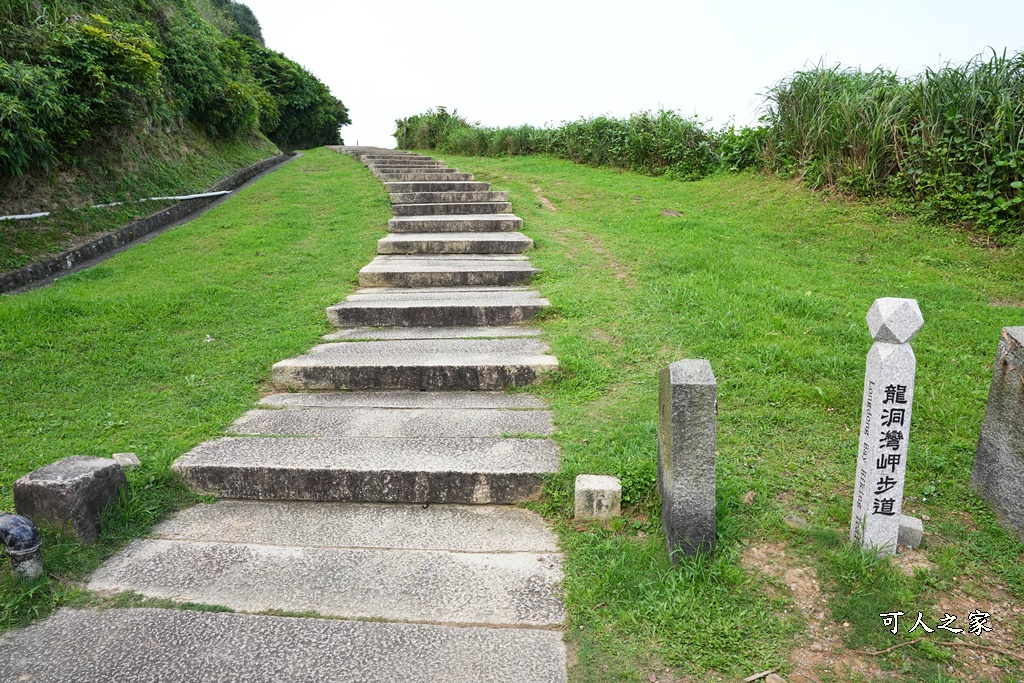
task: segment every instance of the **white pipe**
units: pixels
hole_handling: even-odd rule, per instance
[[[144,198],[136,201],[142,202],[147,201],[180,201],[228,195],[232,191],[217,191],[213,192],[178,196],[168,196]],[[41,212],[29,214],[0,216],[0,221],[11,220],[21,220],[45,217],[51,215],[51,212]],[[87,208],[103,208],[122,205],[124,202],[114,202],[114,203],[95,205]]]

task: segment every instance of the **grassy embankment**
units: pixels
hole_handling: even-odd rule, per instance
[[[220,180],[279,151],[273,144],[261,136],[253,136],[247,141],[215,141],[188,126],[172,135],[156,132],[142,140],[125,138],[82,160],[78,167],[59,176],[21,179],[14,178],[0,179],[0,215],[51,211],[52,215],[36,219],[0,221],[0,273],[13,270],[99,237],[177,202],[136,202],[140,198],[183,195],[203,192]],[[94,209],[86,207],[113,202],[126,202],[121,205]],[[35,202],[26,201],[26,194],[35,197]]]
[[[563,370],[539,390],[556,410],[565,471],[550,481],[543,511],[558,521],[568,558],[569,638],[580,660],[572,678],[582,681],[672,680],[685,674],[704,681],[712,669],[731,681],[768,668],[809,673],[815,680],[848,680],[876,667],[852,649],[881,649],[921,634],[905,635],[920,610],[932,628],[945,611],[958,615],[961,627],[974,607],[991,612],[995,633],[971,640],[1020,651],[1024,645],[1024,546],[1000,527],[967,485],[1001,326],[1024,324],[1024,253],[975,249],[964,236],[941,227],[888,217],[883,208],[824,201],[789,181],[758,175],[720,175],[691,184],[585,167],[543,157],[495,159],[444,156],[448,163],[506,190],[537,247],[530,259],[545,272],[537,284],[555,306],[544,322],[545,335]],[[926,546],[909,557],[926,569],[911,573],[853,552],[847,543],[865,356],[871,344],[864,317],[874,299],[885,295],[918,298],[927,323],[914,343],[918,366],[905,513],[926,517]],[[715,555],[669,568],[661,532],[656,487],[657,371],[680,358],[709,358],[719,382],[718,549]],[[909,680],[944,680],[949,670],[998,674],[971,659],[978,651],[935,647],[941,630],[878,661],[878,665]],[[571,519],[572,481],[577,473],[608,473],[622,478],[627,516],[612,525],[575,525]],[[840,659],[833,675],[812,669],[817,653],[808,645],[827,642]],[[815,586],[801,587],[794,604],[786,568],[820,579],[823,602],[814,604]],[[899,609],[911,618],[893,637],[877,615]]]
[[[168,511],[194,500],[170,475],[169,466],[177,456],[219,432],[255,402],[274,362],[301,353],[316,343],[328,327],[322,310],[354,287],[357,270],[365,264],[390,214],[384,189],[356,162],[321,148],[285,166],[204,215],[89,270],[64,278],[47,288],[0,299],[0,510],[12,510],[12,484],[18,476],[66,456],[80,454],[109,457],[113,452],[136,451],[144,467],[129,474],[130,490],[127,499],[107,516],[102,544],[89,548],[47,533],[43,557],[51,576],[30,586],[14,586],[0,566],[0,631],[47,613],[54,605],[76,600],[81,594],[75,584],[127,540],[140,535]]]

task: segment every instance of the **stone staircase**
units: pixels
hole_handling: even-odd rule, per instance
[[[499,390],[528,385],[558,364],[526,322],[550,304],[525,285],[536,272],[523,254],[532,247],[505,194],[424,156],[371,148],[337,148],[364,162],[389,189],[395,216],[374,260],[359,272],[359,290],[326,312],[338,330],[306,354],[275,364],[271,379],[280,390],[230,426],[229,435],[197,446],[173,465],[194,490],[220,497],[218,502],[181,511],[106,563],[91,579],[90,590],[230,608],[234,613],[173,609],[63,610],[43,623],[0,639],[0,679],[30,681],[412,681],[541,683],[566,680],[566,653],[560,638],[565,616],[557,588],[563,574],[555,536],[536,514],[510,505],[539,496],[543,475],[559,468],[551,415],[535,397]]]

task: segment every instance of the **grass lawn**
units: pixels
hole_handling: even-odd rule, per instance
[[[143,460],[142,469],[129,473],[130,495],[108,515],[103,542],[91,549],[47,533],[44,539],[44,562],[54,576],[25,587],[11,584],[4,559],[0,572],[0,631],[45,614],[56,604],[77,600],[81,593],[74,584],[130,538],[141,534],[168,511],[193,501],[168,470],[175,457],[216,434],[254,404],[274,362],[308,350],[329,329],[323,309],[355,287],[358,269],[365,265],[391,213],[384,188],[356,161],[322,148],[278,169],[215,209],[91,269],[61,279],[47,288],[0,299],[0,510],[12,510],[12,484],[18,476],[66,456],[77,454],[109,457],[114,452],[134,451]]]
[[[1024,545],[1000,527],[967,485],[1001,326],[1024,324],[1024,253],[979,250],[945,228],[889,218],[881,209],[821,200],[789,182],[752,175],[717,176],[692,184],[588,168],[546,158],[493,159],[446,157],[452,165],[506,190],[537,247],[531,258],[544,272],[537,284],[555,306],[540,322],[562,370],[536,389],[556,411],[564,471],[550,480],[538,509],[556,523],[567,554],[566,582],[573,681],[734,680],[774,667],[791,680],[839,681],[899,678],[930,681],[1019,677],[1024,668],[992,652],[941,646],[943,630],[878,658],[853,651],[883,649],[918,637],[905,633],[920,610],[930,628],[948,611],[965,627],[969,610],[990,611],[993,632],[959,639],[1024,652]],[[55,576],[24,587],[0,578],[0,626],[10,627],[82,598],[75,582],[127,540],[191,498],[168,473],[174,458],[224,428],[258,398],[272,363],[307,350],[328,327],[322,310],[354,287],[357,270],[371,258],[390,212],[382,186],[354,160],[319,149],[278,170],[200,218],[48,288],[0,300],[0,509],[9,509],[14,478],[65,455],[136,451],[145,465],[131,474],[131,494],[108,516],[103,544],[89,550],[47,534],[44,559]],[[880,296],[917,297],[927,322],[914,343],[918,365],[905,511],[925,518],[926,545],[896,561],[871,559],[846,545],[865,357],[871,342],[863,316]],[[708,358],[719,380],[718,547],[716,554],[669,566],[660,527],[656,480],[657,373],[680,358]],[[572,479],[581,472],[614,474],[623,480],[625,516],[610,524],[577,524],[571,520]],[[895,610],[906,614],[894,636],[877,615]]]
[[[557,521],[568,556],[569,639],[578,661],[572,677],[576,681],[735,680],[775,667],[792,680],[873,680],[881,670],[910,680],[1019,679],[1024,667],[990,652],[938,646],[943,629],[878,659],[852,650],[881,650],[923,634],[906,634],[919,613],[932,629],[948,611],[964,629],[973,609],[990,612],[993,632],[959,639],[1024,653],[1024,545],[1002,529],[968,484],[1001,327],[1024,324],[1024,253],[980,250],[946,228],[892,218],[879,208],[825,201],[786,181],[744,173],[686,184],[540,158],[443,158],[509,194],[536,246],[531,260],[544,271],[537,285],[555,308],[543,321],[546,339],[561,362],[561,373],[539,389],[555,408],[565,471],[550,481],[541,510]],[[926,546],[895,561],[878,561],[850,549],[848,535],[865,359],[872,342],[864,317],[875,297],[916,297],[927,322],[914,343],[918,368],[904,512],[925,518]],[[669,567],[660,526],[656,481],[657,373],[662,367],[681,358],[708,358],[719,382],[717,502],[719,540],[716,555]],[[612,525],[577,525],[571,521],[572,482],[577,473],[611,474],[622,478],[626,517]],[[885,627],[879,613],[905,612],[896,636]]]

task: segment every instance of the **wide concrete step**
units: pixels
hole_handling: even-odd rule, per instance
[[[250,411],[230,425],[228,431],[235,434],[297,436],[411,438],[436,437],[499,437],[507,434],[528,435],[550,435],[554,430],[551,413],[547,411],[468,409],[348,408],[295,408],[280,410],[263,408]]]
[[[436,173],[440,174],[457,173],[457,169],[441,166],[433,166],[407,165],[404,164],[400,165],[394,165],[377,168],[370,167],[371,172],[379,178],[383,175],[390,175],[402,173]]]
[[[88,587],[94,591],[131,591],[147,597],[223,606],[250,613],[277,610],[339,618],[497,626],[552,626],[564,622],[564,614],[554,591],[561,576],[559,557],[555,555],[528,553],[479,554],[432,551],[333,548],[145,539],[134,541],[93,575]],[[523,584],[533,587],[532,593],[521,590]]]
[[[514,255],[440,256],[394,255],[377,257],[359,271],[359,285],[365,287],[448,287],[471,286],[504,286],[524,284],[541,271],[532,267],[525,257]]]
[[[506,201],[491,201],[471,202],[432,203],[392,204],[392,211],[395,216],[451,215],[468,214],[494,214],[509,213],[512,205]]]
[[[446,233],[398,233],[390,234],[378,241],[378,254],[519,254],[532,248],[533,240],[518,232],[504,232],[484,233],[480,232],[460,233],[444,232]]]
[[[437,168],[447,168],[445,164],[435,161],[376,161],[367,163],[368,168],[374,171],[386,171],[393,168],[414,168],[418,170],[431,170]]]
[[[422,181],[420,182],[391,182],[385,183],[386,190],[390,193],[423,192],[482,191],[489,191],[490,183],[470,181]]]
[[[400,172],[383,172],[375,174],[378,179],[383,183],[398,182],[428,182],[451,181],[473,181],[473,175],[469,173],[451,172],[439,173],[441,172],[430,172],[402,171]]]
[[[319,345],[303,356],[278,362],[272,369],[272,379],[276,387],[297,391],[384,389],[454,390],[495,390],[532,384],[542,373],[557,368],[557,359],[545,353],[547,346],[533,338],[513,339],[457,339],[345,342]]]
[[[307,393],[293,392],[269,395],[260,400],[260,405],[283,407],[381,407],[404,408],[501,409],[515,410],[524,409],[542,409],[547,406],[542,400],[525,393],[508,394],[496,391],[459,391],[437,392],[405,391],[361,391],[340,393]]]
[[[510,213],[501,214],[466,215],[448,216],[443,215],[423,216],[397,216],[389,220],[388,226],[390,233],[428,233],[451,232],[463,233],[470,232],[511,232],[521,230],[523,223],[522,219]]]
[[[419,327],[498,326],[513,325],[530,319],[550,303],[536,292],[527,290],[511,291],[501,288],[491,292],[481,289],[473,290],[458,288],[462,291],[450,293],[426,290],[397,291],[382,295],[354,294],[346,301],[327,308],[327,318],[337,327],[369,327],[388,326]]]
[[[380,151],[368,151],[360,152],[357,156],[362,159],[385,158],[406,158],[433,159],[430,156],[401,150],[384,150]]]
[[[565,682],[567,656],[558,631],[534,629],[469,627],[277,617],[187,610],[139,609],[73,610],[65,607],[49,618],[26,629],[10,632],[0,639],[0,681],[41,683],[93,683],[118,682],[217,683],[244,681],[255,683],[305,683],[324,681],[335,683],[478,683],[485,680],[507,683]]]
[[[508,338],[541,336],[541,329],[523,327],[518,326],[464,326],[442,327],[359,327],[342,329],[321,337],[326,341],[360,341],[393,340],[452,339],[485,338]]]
[[[500,202],[508,202],[508,191],[485,191],[481,192],[471,191],[457,191],[455,192],[414,192],[390,193],[391,204],[442,204],[464,202],[485,203]]]
[[[510,504],[535,499],[540,493],[543,475],[558,470],[558,447],[547,439],[485,438],[273,437],[227,437],[203,443],[177,459],[173,467],[194,491],[223,497],[252,499],[404,503]]]
[[[175,513],[152,530],[151,537],[169,540],[249,543],[267,545],[297,544],[308,547],[339,547],[489,553],[520,552],[557,553],[557,538],[537,513],[511,506],[467,505],[438,505],[285,501],[222,500],[212,504],[197,505]]]

